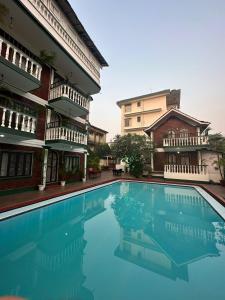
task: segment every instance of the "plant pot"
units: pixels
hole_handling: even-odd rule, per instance
[[[60,182],[61,186],[65,186],[66,182],[67,181],[62,181]]]
[[[220,184],[223,186],[225,186],[225,179],[221,180],[220,179]]]
[[[45,187],[45,185],[38,185],[39,192],[40,191],[44,191]]]

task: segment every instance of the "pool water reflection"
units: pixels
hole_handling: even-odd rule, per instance
[[[209,205],[195,189],[165,185],[122,182],[110,185],[97,190],[0,222],[0,238],[1,242],[0,257],[0,295],[15,295],[22,296],[27,299],[58,300],[93,299],[97,300],[110,299],[185,299],[223,299],[225,292],[225,222]]]

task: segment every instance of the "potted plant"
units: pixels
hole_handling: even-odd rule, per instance
[[[36,153],[36,159],[41,166],[41,174],[40,179],[41,177],[41,182],[38,186],[38,190],[41,191],[43,191],[45,189],[44,178],[43,179],[44,168],[46,168],[46,166],[44,166],[44,164],[45,150],[43,149],[38,153]]]
[[[67,173],[63,165],[62,164],[59,170],[59,174],[61,181],[60,182],[61,186],[65,186],[66,183]]]

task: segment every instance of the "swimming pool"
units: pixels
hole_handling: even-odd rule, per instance
[[[225,291],[225,222],[195,188],[172,185],[126,182],[121,181],[70,198],[66,200],[0,221],[0,295],[18,295],[30,300],[107,300],[159,299],[175,300],[224,299]]]

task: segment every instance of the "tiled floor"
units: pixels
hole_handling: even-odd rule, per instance
[[[94,179],[88,179],[86,183],[81,182],[77,182],[72,184],[68,184],[64,187],[57,185],[48,186],[45,191],[41,192],[37,190],[38,191],[33,191],[15,194],[4,196],[0,196],[0,212],[6,211],[15,208],[31,204],[55,197],[61,195],[80,190],[90,187],[94,186],[111,181],[122,178],[127,179],[134,179],[129,176],[123,175],[123,177],[117,176],[113,176],[111,171],[102,172],[102,176]],[[225,206],[225,188],[219,185],[207,184],[200,184],[205,189],[216,198],[220,202]],[[143,179],[142,180],[154,182],[167,182],[163,179],[153,178]],[[177,182],[178,184],[182,184],[181,182]],[[184,183],[187,184],[187,182]]]

